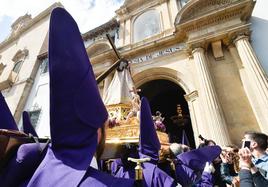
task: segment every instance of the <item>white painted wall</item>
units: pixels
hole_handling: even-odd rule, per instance
[[[10,109],[14,116],[15,110],[16,110],[23,93],[25,85],[25,81],[29,78],[32,73],[33,69],[35,63],[41,47],[46,35],[48,29],[49,21],[49,16],[48,16],[38,22],[34,25],[30,29],[26,31],[15,41],[11,43],[5,47],[0,49],[0,53],[2,57],[0,61],[7,65],[6,66],[0,78],[0,82],[7,79],[8,76],[14,67],[14,63],[12,59],[18,50],[22,50],[25,48],[29,50],[29,53],[22,65],[15,83],[12,88],[6,89],[3,93]]]
[[[49,115],[49,73],[41,74],[41,68],[39,68],[32,89],[25,106],[24,110],[27,111],[31,111],[36,104],[41,108],[41,113],[36,127],[36,131],[40,138],[41,137],[45,137],[50,136]],[[22,123],[21,121],[20,124]]]
[[[268,0],[256,0],[256,4],[254,9],[253,12],[251,20],[250,20],[252,24],[252,36],[251,40],[254,49],[263,67],[266,72],[267,75],[268,73],[268,15],[267,11],[268,5]]]

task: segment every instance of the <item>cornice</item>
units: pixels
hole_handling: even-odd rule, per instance
[[[184,23],[188,21],[202,16],[211,12],[217,11],[236,4],[240,4],[241,2],[245,2],[249,0],[192,0],[186,4],[177,15],[175,19],[175,24],[179,24]]]
[[[209,12],[202,14],[204,15],[200,15],[197,17],[192,17],[192,19],[187,19],[187,21],[177,22],[175,24],[177,32],[178,31],[182,31],[188,33],[188,32],[197,31],[203,28],[207,27],[211,25],[217,25],[225,22],[232,19],[239,18],[243,17],[248,6],[248,1],[244,1],[239,3],[234,4],[230,4],[230,6],[226,6],[216,10]]]
[[[93,29],[83,34],[82,35],[83,40],[86,40],[91,39],[97,36],[98,35],[105,33],[103,32],[108,32],[108,31],[113,29],[119,27],[119,25],[118,21],[114,18],[109,21],[101,25],[100,26]]]
[[[192,50],[199,47],[203,48],[206,50],[210,43],[218,40],[222,40],[223,44],[227,46],[231,45],[236,37],[240,35],[245,35],[250,36],[251,31],[250,30],[250,25],[252,24],[245,24],[243,25],[239,25],[234,27],[226,28],[225,28],[221,30],[216,33],[212,34],[204,35],[197,38],[193,39],[187,41],[187,46],[189,53],[192,53]]]

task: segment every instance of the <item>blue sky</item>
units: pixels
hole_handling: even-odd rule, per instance
[[[0,42],[7,38],[10,32],[12,23],[19,17],[24,15],[27,13],[31,14],[33,18],[34,17],[51,5],[56,2],[61,2],[64,6],[71,14],[77,22],[81,32],[83,33],[100,25],[111,19],[115,15],[115,11],[123,4],[124,0],[57,0],[59,1],[51,0],[0,0]]]
[[[8,34],[10,31],[10,27],[13,19],[12,18],[12,17],[7,16],[3,16],[1,20],[0,21],[0,31],[1,29],[0,34],[0,41],[1,41],[5,38],[6,38]]]

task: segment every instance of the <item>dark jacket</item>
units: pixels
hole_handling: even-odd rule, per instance
[[[225,182],[227,184],[231,185],[234,177],[236,177],[238,174],[234,171],[234,167],[233,164],[221,163],[221,169],[220,167],[221,177],[224,183]]]
[[[254,174],[250,174],[252,173],[248,170],[242,169],[239,173],[240,182],[240,186],[243,187],[267,187],[268,185],[268,181],[261,175],[259,171]]]

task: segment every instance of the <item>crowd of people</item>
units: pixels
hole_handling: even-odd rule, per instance
[[[268,169],[268,162],[267,143],[268,139],[267,135],[259,132],[249,131],[244,133],[244,137],[241,141],[241,148],[235,145],[228,145],[222,148],[221,154],[214,160],[210,163],[206,163],[206,165],[204,168],[203,173],[209,173],[211,176],[209,183],[209,186],[215,186],[224,187],[228,186],[255,187],[263,187],[268,186],[268,179],[267,175]],[[176,154],[180,154],[191,149],[185,145],[177,144],[175,143],[170,145],[170,151]],[[200,135],[200,145],[197,147],[199,148],[207,146],[213,146],[217,144],[214,141],[205,139]],[[196,181],[192,180],[191,186],[197,185],[199,181],[203,177],[199,177]],[[177,148],[174,151],[174,147],[179,147]],[[204,182],[201,186],[205,186]]]
[[[24,132],[20,132],[5,102],[4,96],[0,95],[0,186],[7,187],[33,187],[116,186],[162,187],[177,186],[195,186],[199,187],[218,186],[228,186],[257,187],[268,186],[268,156],[266,152],[267,146],[267,135],[257,132],[246,132],[242,141],[243,145],[240,149],[232,144],[221,148],[212,140],[208,140],[200,136],[200,144],[197,149],[193,149],[186,145],[175,143],[164,146],[160,144],[156,131],[149,104],[146,98],[141,99],[139,108],[140,128],[139,146],[130,146],[118,157],[101,165],[100,156],[103,151],[103,146],[105,142],[105,129],[108,124],[108,114],[100,96],[91,65],[88,59],[80,33],[75,22],[66,10],[57,7],[51,14],[49,33],[49,63],[50,85],[50,125],[51,137],[49,141],[40,141],[33,128],[29,128],[29,120],[24,114]]]

